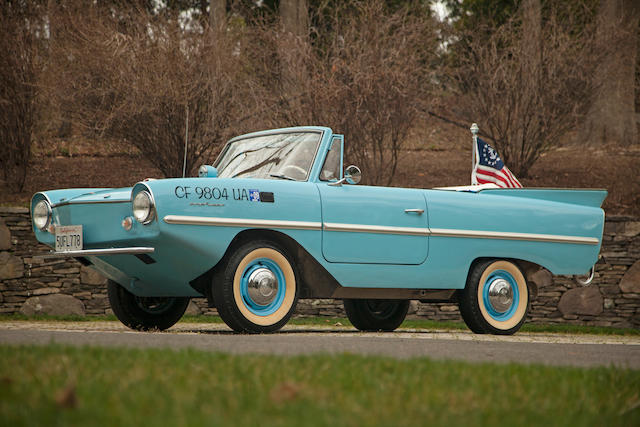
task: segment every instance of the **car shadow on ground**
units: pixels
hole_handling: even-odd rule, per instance
[[[469,333],[469,331],[459,330],[452,331],[442,330],[425,330],[401,329],[389,332],[381,331],[375,331],[365,332],[355,329],[338,329],[316,328],[285,329],[274,332],[260,334],[242,333],[229,330],[207,329],[193,328],[191,329],[184,329],[169,331],[173,333],[190,333],[214,335],[240,335],[255,336],[278,335],[312,334],[327,335],[363,335],[367,334],[390,335],[405,333],[420,335],[423,334],[435,335],[434,334]]]

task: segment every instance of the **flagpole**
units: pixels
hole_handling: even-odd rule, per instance
[[[475,123],[474,122],[470,128],[472,135],[473,144],[472,147],[472,163],[471,182],[472,186],[474,183],[474,179],[473,179],[475,167],[476,160],[477,140],[477,135],[479,131],[479,126]]]

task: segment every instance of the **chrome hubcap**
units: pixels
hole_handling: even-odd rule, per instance
[[[278,280],[273,272],[266,268],[258,268],[250,274],[247,285],[249,298],[259,305],[268,305],[276,298],[278,287]]]
[[[509,282],[500,278],[493,281],[489,286],[489,302],[494,310],[498,313],[504,313],[508,311],[512,305],[514,297],[512,288]]]

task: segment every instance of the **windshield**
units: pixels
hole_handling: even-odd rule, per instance
[[[234,177],[280,179],[300,181],[306,180],[312,165],[322,134],[318,132],[297,132],[266,135],[238,140],[228,145],[226,149],[218,160],[216,166],[219,177],[224,178]]]

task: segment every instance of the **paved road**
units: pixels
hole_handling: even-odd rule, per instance
[[[402,330],[391,333],[361,333],[342,327],[313,327],[287,326],[281,333],[265,335],[241,335],[232,333],[224,325],[179,323],[167,332],[140,332],[130,331],[117,322],[0,322],[0,344],[27,344],[46,345],[52,342],[74,345],[122,346],[144,348],[190,348],[239,354],[247,353],[289,355],[320,353],[328,354],[343,353],[378,355],[400,358],[422,357],[479,362],[500,362],[539,363],[548,365],[584,367],[610,365],[640,369],[640,341],[639,337],[520,333],[510,337],[482,336],[466,332],[411,330]]]

